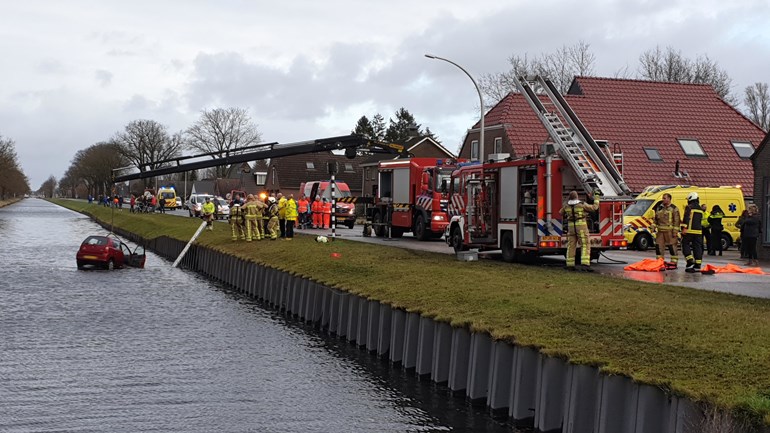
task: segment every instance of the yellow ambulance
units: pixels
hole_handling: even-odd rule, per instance
[[[679,210],[683,219],[688,194],[698,192],[700,203],[706,205],[708,213],[712,210],[714,205],[719,205],[725,215],[723,221],[722,245],[724,250],[737,243],[740,235],[739,228],[735,226],[738,218],[745,209],[743,190],[739,187],[733,186],[711,187],[701,187],[686,185],[661,185],[648,187],[635,198],[636,202],[628,207],[624,213],[624,222],[623,231],[629,246],[643,251],[654,247],[655,234],[652,230],[654,219],[654,209],[662,200],[662,194],[669,193],[672,197],[672,202]]]

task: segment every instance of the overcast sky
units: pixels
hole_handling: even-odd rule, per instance
[[[425,127],[430,127],[448,149],[456,151],[466,131],[478,118],[478,95],[463,72],[448,63],[424,58],[426,52],[448,58],[465,67],[474,76],[507,70],[510,55],[538,55],[584,40],[596,57],[596,75],[612,77],[624,67],[636,73],[639,55],[650,48],[672,46],[691,58],[705,53],[733,78],[733,93],[743,99],[743,88],[755,82],[770,82],[770,3],[766,0],[645,0],[521,1],[453,0],[325,1],[169,0],[0,0],[0,135],[14,140],[22,167],[34,190],[50,175],[62,177],[76,151],[108,139],[133,119],[150,119],[162,122],[174,133],[190,126],[203,108],[247,107],[265,141],[285,143],[349,133],[360,116],[381,113],[387,120],[402,105]]]

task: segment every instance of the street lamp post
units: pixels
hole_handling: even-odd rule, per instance
[[[463,67],[452,61],[444,58],[429,54],[425,54],[425,57],[432,59],[441,60],[449,63],[457,67],[469,77],[476,89],[479,96],[480,104],[480,129],[479,152],[479,161],[485,161],[484,148],[484,143],[485,121],[484,117],[485,111],[483,98],[479,86],[472,76]]]

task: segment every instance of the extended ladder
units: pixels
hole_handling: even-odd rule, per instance
[[[613,161],[609,160],[593,139],[577,116],[549,79],[538,76],[518,77],[514,83],[536,114],[554,142],[557,151],[571,166],[587,192],[601,191],[603,196],[610,197],[630,195],[630,191]],[[547,100],[541,101],[538,94],[544,95]]]

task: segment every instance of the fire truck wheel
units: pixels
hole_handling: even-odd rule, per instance
[[[455,252],[456,253],[462,251],[466,251],[468,248],[463,244],[463,240],[462,233],[459,226],[454,226],[451,231],[451,244]]]
[[[513,245],[513,237],[510,231],[503,234],[501,245],[502,253],[503,260],[510,263],[514,262],[516,259],[516,252]]]
[[[428,240],[430,236],[430,232],[426,226],[426,222],[423,215],[418,215],[415,221],[413,229],[414,237],[421,241],[425,241]]]

